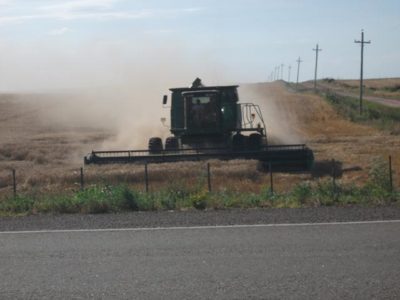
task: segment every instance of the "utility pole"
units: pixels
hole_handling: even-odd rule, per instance
[[[318,44],[317,44],[315,49],[312,50],[316,52],[316,55],[315,68],[314,85],[314,90],[316,90],[317,86],[317,75],[318,59],[318,55],[319,51],[322,51],[322,49],[320,49]]]
[[[297,75],[296,88],[298,85],[299,80],[299,76],[300,66],[301,62],[303,62],[300,57],[299,57],[297,61],[296,61],[298,65],[297,70]]]
[[[280,66],[276,66],[276,80],[279,80],[280,68]]]
[[[361,41],[354,40],[356,41],[353,42],[361,44],[361,61],[360,80],[360,90],[359,105],[360,115],[362,114],[363,110],[362,102],[363,96],[363,64],[364,48],[364,44],[369,44],[372,42],[370,41],[364,41],[364,32],[365,31],[361,30]]]
[[[283,76],[284,64],[281,64],[281,80],[283,80]]]
[[[290,64],[288,67],[288,82],[290,82],[291,70],[291,69],[292,68]]]

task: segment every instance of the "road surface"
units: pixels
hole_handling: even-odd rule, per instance
[[[195,225],[188,222],[188,226],[164,226],[134,227],[86,226],[66,226],[56,229],[41,222],[38,230],[27,230],[22,227],[0,232],[0,299],[214,299],[398,299],[400,295],[400,221],[396,220],[341,222],[262,224],[246,225],[249,221],[236,225],[224,224],[222,216],[215,225]],[[388,215],[397,216],[399,209],[390,207],[368,211],[369,217],[360,208],[353,214],[354,219],[376,219],[380,216]],[[240,216],[253,213],[240,211],[224,213]],[[13,218],[2,221],[9,225],[22,220]],[[331,208],[330,212],[338,218],[337,208]],[[128,216],[134,218],[139,214],[121,215],[123,220]],[[272,212],[266,210],[267,214],[283,214],[278,210]],[[179,218],[191,216],[195,219],[194,214],[181,214]],[[298,215],[306,214],[307,210],[297,210]],[[86,216],[75,216],[77,220],[85,220]],[[256,211],[254,219],[262,219],[256,216],[262,213]],[[96,217],[91,218],[90,224],[95,224]],[[199,214],[207,219],[209,214]],[[53,217],[60,221],[65,217]],[[119,215],[109,215],[111,219]]]

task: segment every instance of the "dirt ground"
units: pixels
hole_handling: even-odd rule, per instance
[[[90,105],[95,105],[94,101],[74,106],[68,104],[70,100],[67,96],[49,95],[12,95],[2,94],[0,98],[0,196],[10,194],[12,190],[11,170],[16,168],[17,176],[18,190],[30,192],[40,191],[55,192],[62,190],[77,190],[79,186],[79,171],[83,164],[83,156],[92,150],[102,148],[106,144],[110,144],[117,133],[116,129],[106,115],[90,113]],[[274,179],[278,190],[286,190],[298,182],[329,173],[329,169],[324,171],[322,166],[334,158],[340,165],[343,171],[342,180],[349,183],[360,184],[366,181],[370,168],[377,159],[385,160],[392,154],[396,185],[400,186],[400,137],[373,128],[352,123],[339,117],[331,107],[317,95],[310,93],[300,93],[287,89],[283,82],[246,85],[241,90],[242,101],[253,100],[261,105],[271,142],[280,143],[294,143],[305,142],[314,152],[318,170],[312,174],[276,174]],[[257,192],[269,185],[269,175],[256,170],[256,161],[234,161],[228,162],[212,161],[213,183],[215,189],[250,191]],[[155,190],[162,186],[181,183],[198,184],[205,178],[205,162],[192,163],[153,165],[149,166],[151,189]],[[112,165],[108,166],[85,166],[85,173],[87,184],[102,182],[115,183],[123,181],[143,189],[143,166],[129,165]],[[136,128],[126,128],[127,132],[134,132]],[[132,118],[141,113],[132,111]]]

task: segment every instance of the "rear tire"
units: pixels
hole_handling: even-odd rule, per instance
[[[247,137],[239,133],[238,133],[234,135],[232,139],[232,147],[234,151],[244,151],[246,148],[247,141]]]
[[[179,139],[173,136],[171,136],[167,138],[165,142],[165,150],[170,151],[178,151],[179,149]]]
[[[163,150],[163,146],[162,139],[158,137],[153,137],[149,139],[148,149],[149,149],[150,154],[158,154],[162,152]]]
[[[260,134],[256,133],[251,133],[253,134],[250,134],[248,142],[248,146],[249,150],[257,150],[261,149],[262,143],[262,137]]]

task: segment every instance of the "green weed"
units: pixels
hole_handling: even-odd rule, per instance
[[[282,193],[272,192],[270,188],[266,187],[259,193],[246,193],[225,189],[209,192],[204,187],[184,185],[180,182],[176,182],[156,192],[143,193],[123,185],[114,186],[106,185],[93,185],[82,191],[72,192],[60,195],[40,195],[36,192],[30,195],[20,195],[16,197],[10,197],[0,200],[0,215],[13,215],[35,213],[85,213],[90,214],[126,211],[147,211],[152,210],[213,209],[271,207],[278,208],[287,207],[324,206],[356,204],[363,205],[381,205],[400,201],[400,195],[398,191],[393,191],[390,185],[390,178],[384,161],[376,161],[370,173],[369,181],[363,186],[345,185],[338,180],[334,182],[329,178],[316,181],[304,182],[297,185],[290,191]]]

